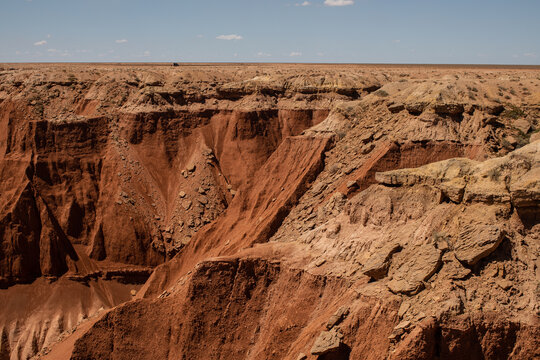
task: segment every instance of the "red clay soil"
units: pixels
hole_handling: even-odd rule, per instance
[[[261,181],[250,181],[240,188],[236,196],[223,216],[210,226],[202,230],[179,255],[170,262],[160,267],[154,272],[152,280],[148,282],[148,296],[156,286],[161,289],[176,277],[181,276],[203,259],[210,257],[232,254],[242,249],[250,247],[257,243],[266,242],[275,232],[291,209],[308,188],[310,184],[322,169],[325,151],[329,146],[331,139],[327,137],[313,138],[300,136],[287,138],[278,148],[253,178]],[[227,234],[227,239],[223,242],[223,234]]]
[[[300,270],[282,269],[279,263],[271,263],[258,259],[231,259],[205,262],[199,264],[185,281],[187,291],[155,300],[140,300],[123,308],[121,313],[110,313],[98,322],[91,331],[77,341],[72,359],[108,358],[127,359],[134,357],[142,359],[161,358],[238,358],[295,359],[300,352],[309,352],[304,343],[317,334],[319,327],[314,325],[329,317],[336,310],[336,299],[346,300],[355,298],[346,280],[314,276]],[[394,321],[395,313],[390,308],[372,311],[383,304],[373,304],[368,301],[359,303],[358,310],[348,323],[351,333],[345,335],[352,340],[352,333],[358,331],[363,334],[363,351],[356,348],[354,356],[364,355],[366,359],[378,359],[388,345],[389,328]],[[138,334],[135,338],[125,338],[122,334],[134,332]],[[152,353],[145,351],[149,346],[156,351]],[[132,341],[137,338],[144,338],[146,342]],[[143,318],[137,314],[146,314]]]

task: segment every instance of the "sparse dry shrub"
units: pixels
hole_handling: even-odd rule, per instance
[[[522,109],[517,106],[510,104],[506,110],[500,115],[507,118],[516,119],[517,119],[525,115],[525,113]]]

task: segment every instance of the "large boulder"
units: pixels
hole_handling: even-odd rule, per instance
[[[517,208],[533,207],[537,207],[540,202],[540,167],[532,169],[515,181],[511,183],[510,190],[512,202]]]
[[[389,289],[394,293],[401,293],[409,295],[413,295],[423,289],[423,282],[429,279],[440,267],[442,263],[441,258],[442,252],[431,245],[428,244],[415,247],[412,247],[401,253],[396,261],[396,265],[392,265],[391,273],[392,279],[387,284]]]
[[[390,244],[382,248],[377,250],[368,260],[364,266],[364,274],[374,279],[379,280],[386,276],[389,268],[392,255],[401,250],[401,246],[396,243],[394,244]]]
[[[504,237],[504,233],[496,225],[492,225],[475,223],[471,223],[463,226],[462,230],[454,243],[454,249],[456,257],[459,261],[467,265],[471,266],[475,264],[481,259],[492,253],[499,245]]]
[[[311,350],[311,354],[316,355],[323,355],[334,352],[338,352],[342,345],[342,336],[339,332],[335,330],[329,331],[322,331],[316,340]]]

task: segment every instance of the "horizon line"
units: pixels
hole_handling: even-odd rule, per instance
[[[236,62],[228,61],[214,61],[188,62],[171,60],[171,61],[150,62],[132,61],[128,61],[112,62],[108,61],[98,62],[100,61],[60,62],[57,61],[49,62],[40,61],[36,62],[0,62],[0,65],[91,65],[140,65],[173,66],[173,64],[184,65],[190,66],[191,65],[244,65],[346,65],[369,66],[435,66],[458,67],[462,66],[477,67],[507,67],[540,69],[540,64],[522,64],[500,63],[488,64],[490,63],[414,63],[368,62],[364,63],[360,62],[267,62],[245,61]]]

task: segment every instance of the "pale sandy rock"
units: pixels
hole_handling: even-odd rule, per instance
[[[509,193],[504,183],[486,180],[476,182],[467,186],[463,197],[463,201],[468,202],[479,202],[492,204],[493,203],[509,203],[511,198]]]
[[[410,308],[411,306],[411,304],[407,302],[402,302],[399,308],[398,313],[399,318],[403,318],[404,316]]]
[[[329,225],[326,232],[327,237],[331,238],[335,238],[339,233],[341,229],[341,224],[339,223],[334,223],[330,225]]]
[[[512,124],[515,128],[521,131],[522,133],[527,134],[531,128],[531,124],[525,119],[521,118],[513,121]]]
[[[464,308],[464,304],[462,298],[451,293],[450,297],[442,302],[436,304],[435,317],[440,318],[451,316],[455,316],[463,313]]]
[[[388,288],[392,293],[399,294],[399,293],[407,295],[414,295],[424,289],[424,284],[421,282],[411,282],[401,278],[395,279],[390,280],[387,284]]]
[[[340,322],[344,320],[349,313],[349,307],[345,306],[341,306],[330,318],[327,322],[326,326],[327,330],[329,330],[340,323]]]
[[[191,208],[192,202],[191,200],[185,200],[182,202],[182,206],[185,210],[189,210]]]
[[[342,335],[334,330],[329,331],[322,331],[316,340],[310,352],[314,355],[324,355],[329,353],[338,351],[342,344]]]
[[[458,260],[470,266],[475,264],[481,259],[492,253],[500,244],[504,236],[504,234],[499,227],[495,225],[476,223],[464,224],[462,230],[453,244],[456,257]]]
[[[328,186],[323,182],[318,182],[312,187],[311,191],[314,196],[318,195]]]
[[[406,110],[412,115],[419,115],[423,112],[426,107],[426,104],[424,103],[409,103],[405,105]]]
[[[387,275],[388,270],[390,266],[390,262],[393,254],[401,250],[401,246],[398,244],[391,244],[376,250],[369,258],[364,267],[363,273],[368,276],[372,277],[374,279],[379,280],[383,278]]]
[[[387,284],[390,290],[395,293],[401,293],[409,295],[417,293],[424,287],[423,282],[429,279],[439,268],[441,264],[441,256],[442,252],[431,245],[423,245],[407,249],[396,256],[396,265],[392,264],[390,274],[393,278]]]
[[[411,326],[411,322],[407,320],[403,320],[405,321],[402,321],[397,325],[394,327],[394,330],[402,330],[407,329]]]
[[[513,286],[513,282],[507,279],[497,279],[496,282],[497,285],[504,290],[508,290]]]
[[[470,269],[466,268],[457,260],[453,254],[448,254],[452,259],[448,261],[445,261],[446,253],[443,259],[444,264],[438,275],[438,276],[444,279],[460,280],[465,278],[470,275],[471,271]]]
[[[449,198],[452,202],[459,203],[462,201],[466,184],[464,180],[457,178],[459,179],[454,179],[450,181],[446,182],[440,184],[439,187],[445,196]]]
[[[540,199],[540,142],[534,142],[504,157],[479,162],[467,159],[452,159],[434,163],[417,168],[396,170],[376,173],[375,180],[381,184],[392,186],[412,186],[418,184],[424,184],[436,187],[453,202],[508,203],[512,200],[516,206],[534,206]]]
[[[510,186],[510,191],[512,199],[512,202],[517,208],[538,206],[540,203],[540,166],[531,170],[511,183]]]
[[[392,113],[398,113],[404,110],[405,108],[406,107],[402,104],[393,104],[388,106],[388,110]]]
[[[446,115],[459,115],[463,113],[464,111],[464,105],[462,104],[450,103],[440,103],[435,105],[434,106],[434,110],[437,114]]]

